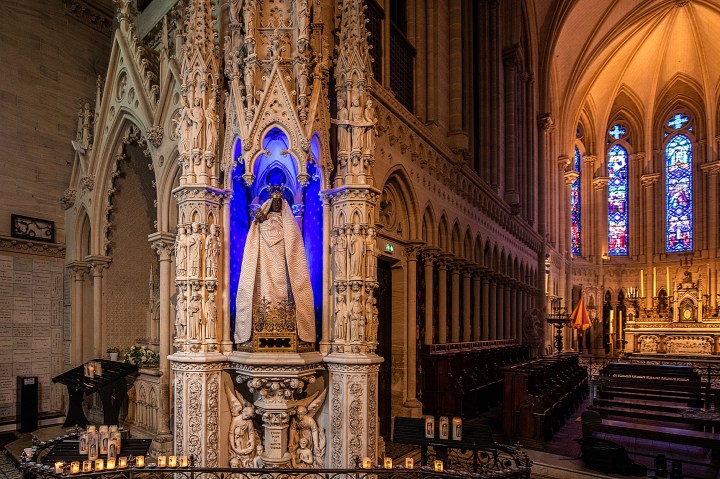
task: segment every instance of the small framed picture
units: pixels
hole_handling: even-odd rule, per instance
[[[11,214],[11,237],[28,239],[40,241],[51,242],[55,242],[55,227],[53,221],[46,220],[30,217],[13,214]]]

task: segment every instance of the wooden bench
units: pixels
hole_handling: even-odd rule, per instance
[[[621,421],[603,419],[601,422],[583,421],[582,425],[583,437],[592,437],[592,433],[604,433],[637,438],[654,440],[686,445],[691,445],[711,449],[714,458],[720,453],[720,435],[714,433],[675,428],[664,426],[658,426]]]
[[[472,468],[473,472],[477,472],[478,466],[478,451],[495,451],[497,447],[490,428],[485,425],[475,425],[463,424],[462,440],[443,439],[437,438],[437,422],[436,420],[435,437],[429,439],[425,435],[425,418],[414,418],[395,416],[394,423],[392,441],[396,443],[413,445],[421,447],[421,463],[427,466],[428,446],[432,446],[436,453],[438,459],[443,461],[447,468],[452,467],[448,462],[448,453],[449,449],[467,450],[472,451],[473,464]]]
[[[654,421],[662,423],[670,422],[680,425],[686,425],[710,432],[712,431],[716,432],[720,431],[720,417],[700,417],[693,415],[684,414],[674,411],[654,411],[645,409],[642,405],[629,404],[625,407],[615,406],[590,406],[589,410],[596,411],[604,418],[622,418],[639,419],[647,421]]]
[[[600,371],[599,376],[626,376],[645,377],[683,379],[687,380],[700,381],[701,377],[699,373],[696,372],[692,366],[686,366],[659,364],[621,363],[609,363]]]

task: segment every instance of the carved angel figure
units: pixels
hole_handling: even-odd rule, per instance
[[[244,399],[240,400],[232,389],[226,387],[230,409],[232,416],[228,437],[229,441],[230,463],[230,467],[235,468],[253,468],[259,466],[258,455],[258,451],[262,451],[260,437],[252,419],[255,415],[255,410],[253,406]]]
[[[313,395],[296,407],[296,415],[290,426],[290,437],[289,450],[291,452],[293,468],[323,468],[326,449],[325,430],[319,426],[313,416],[317,413],[325,399],[327,393],[326,389]]]

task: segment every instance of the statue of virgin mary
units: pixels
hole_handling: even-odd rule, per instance
[[[262,205],[250,226],[244,252],[236,302],[236,319],[234,337],[236,343],[241,344],[250,340],[254,327],[254,315],[261,303],[271,310],[292,310],[293,303],[298,336],[301,341],[312,343],[316,340],[313,295],[302,235],[290,206],[279,191],[274,191],[271,198]]]

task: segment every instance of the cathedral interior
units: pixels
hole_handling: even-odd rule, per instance
[[[0,428],[17,427],[17,377],[38,377],[40,418],[48,425],[63,421],[68,405],[67,389],[52,379],[96,359],[114,358],[139,366],[121,416],[132,436],[152,439],[152,454],[191,454],[205,467],[350,467],[359,456],[378,461],[392,441],[394,419],[451,416],[471,423],[499,402],[504,408],[494,432],[499,440],[543,449],[548,431],[522,417],[539,398],[510,380],[519,364],[553,364],[539,389],[559,388],[566,397],[588,388],[587,380],[615,361],[692,366],[702,373],[710,397],[720,381],[714,361],[720,353],[720,36],[719,0],[54,0],[43,2],[5,0],[0,3],[0,127],[6,136],[0,144],[0,316]],[[248,427],[252,452],[239,452],[229,431]],[[103,423],[100,401],[86,396],[84,407],[90,422]]]

